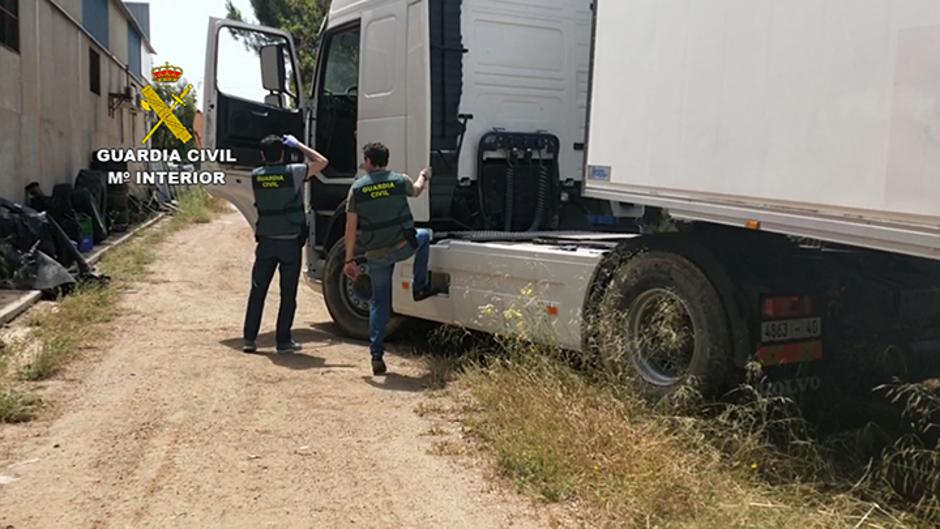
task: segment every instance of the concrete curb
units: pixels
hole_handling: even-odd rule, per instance
[[[0,325],[4,325],[12,321],[36,303],[41,299],[41,292],[33,290],[29,291],[5,290],[0,290]],[[124,244],[137,234],[167,217],[166,213],[160,212],[157,216],[134,228],[113,241],[104,241],[101,246],[86,258],[90,265],[96,265],[106,253]]]
[[[0,303],[4,303],[0,311],[0,326],[13,320],[41,299],[41,291],[35,291],[0,290]]]

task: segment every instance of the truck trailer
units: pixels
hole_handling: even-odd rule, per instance
[[[362,145],[379,140],[391,148],[393,170],[415,174],[425,165],[434,168],[429,193],[411,202],[417,223],[433,230],[432,277],[448,293],[416,304],[410,294],[410,262],[395,267],[392,328],[409,317],[526,339],[576,351],[628,376],[649,396],[664,396],[692,382],[709,394],[738,383],[752,361],[803,382],[784,387],[815,388],[818,366],[839,362],[865,385],[896,376],[911,379],[935,375],[940,352],[940,91],[940,5],[928,0],[789,0],[707,0],[699,2],[637,0],[334,0],[320,34],[315,80],[302,80],[293,38],[283,31],[219,19],[209,20],[205,82],[205,147],[232,150],[238,162],[223,165],[228,182],[209,191],[232,202],[251,224],[256,218],[247,170],[260,163],[257,142],[270,133],[302,136],[332,162],[307,188],[307,275],[319,284],[336,327],[353,338],[367,338],[368,296],[342,274],[345,193],[358,174]],[[255,45],[265,96],[256,102],[227,93],[216,83],[221,39],[235,36]]]

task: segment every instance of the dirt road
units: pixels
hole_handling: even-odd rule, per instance
[[[438,528],[548,527],[530,503],[487,482],[479,469],[430,453],[435,438],[426,434],[432,424],[414,411],[427,398],[420,363],[391,356],[392,376],[371,378],[364,344],[343,341],[331,335],[328,316],[320,298],[302,286],[294,337],[306,345],[302,355],[275,356],[270,331],[260,340],[265,354],[245,355],[238,350],[253,242],[246,224],[236,213],[177,234],[162,246],[155,273],[126,296],[118,330],[107,347],[71,368],[45,392],[55,406],[33,424],[0,426],[0,477],[0,520],[0,528],[173,527]],[[273,285],[265,318],[265,331],[272,330],[277,294]]]

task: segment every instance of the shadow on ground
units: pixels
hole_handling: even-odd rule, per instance
[[[268,352],[260,351],[257,353],[252,353],[251,356],[261,356],[265,357],[275,365],[295,370],[326,369],[350,369],[358,367],[350,364],[328,364],[325,359],[315,356],[304,354],[302,351],[294,354],[278,354],[275,352]]]
[[[386,339],[385,344],[387,353],[405,358],[416,358],[424,356],[428,350],[427,336],[433,326],[426,322],[416,321],[408,323],[405,328],[394,335]],[[324,340],[331,344],[343,344],[363,347],[364,355],[368,356],[368,341],[344,337],[339,327],[334,322],[310,322],[309,327],[302,331],[319,340]]]
[[[419,377],[415,377],[391,372],[383,376],[366,376],[361,378],[368,384],[376,388],[388,391],[408,392],[417,393],[422,392],[430,387],[430,375],[426,374]]]
[[[256,342],[259,350],[251,356],[264,356],[276,365],[296,370],[340,368],[359,368],[368,369],[368,343],[342,337],[339,329],[333,322],[310,322],[309,327],[292,330],[293,339],[303,346],[303,350],[296,354],[277,354],[274,331],[260,334]],[[376,377],[367,376],[362,378],[366,383],[376,388],[391,391],[419,393],[429,388],[431,384],[431,375],[411,376],[390,372],[386,376]],[[350,345],[362,348],[363,363],[359,365],[341,364],[328,364],[325,359],[308,353],[338,345]],[[412,333],[387,349],[388,356],[413,359],[424,356],[415,352],[414,341],[425,337]],[[243,344],[242,337],[234,337],[218,342],[230,349],[241,352]]]
[[[304,350],[314,350],[321,349],[340,344],[362,344],[359,342],[349,341],[342,338],[329,332],[314,328],[302,328],[292,330],[292,338],[297,342],[303,345]],[[276,348],[275,333],[271,331],[259,335],[256,341],[259,350],[263,350],[268,349],[273,350]],[[243,343],[243,339],[239,336],[220,341],[219,343],[233,350],[241,351]]]
[[[358,367],[348,364],[328,364],[324,358],[307,354],[310,351],[316,351],[342,342],[334,337],[320,331],[307,329],[293,330],[293,339],[303,345],[303,350],[295,354],[277,354],[275,351],[276,345],[273,331],[259,335],[257,342],[258,352],[250,355],[255,356],[262,356],[268,358],[273,364],[291,369],[300,370],[338,368],[353,368]],[[243,341],[241,336],[220,341],[219,343],[233,350],[241,352]]]
[[[339,327],[331,322],[309,322],[309,326],[299,331],[295,330],[294,333],[305,333],[313,339],[325,342],[331,345],[337,344],[341,344],[363,346],[367,346],[367,342],[345,337]]]

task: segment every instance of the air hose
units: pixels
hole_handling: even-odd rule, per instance
[[[510,153],[507,159],[507,164],[505,184],[505,210],[504,231],[508,232],[512,232],[513,222],[514,198],[515,162],[516,152],[514,148]]]
[[[539,161],[539,174],[536,195],[535,215],[531,224],[527,231],[532,232],[540,229],[542,225],[547,204],[549,182],[548,177],[548,170],[540,156]]]
[[[477,189],[478,204],[482,222],[483,228],[489,228],[490,224],[489,217],[487,213],[484,185],[484,181],[485,171],[480,171],[479,174],[476,187]]]

